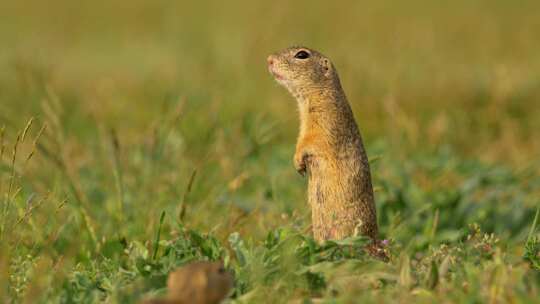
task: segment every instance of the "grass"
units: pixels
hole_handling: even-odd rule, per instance
[[[540,241],[539,230],[540,164],[538,159],[540,119],[540,32],[537,1],[456,1],[445,4],[417,0],[399,3],[389,1],[324,3],[305,1],[264,3],[212,1],[188,4],[165,1],[110,1],[104,3],[59,1],[3,2],[0,11],[0,261],[0,303],[134,303],[145,297],[163,294],[167,272],[192,260],[223,260],[236,277],[231,303],[274,303],[323,299],[328,303],[375,302],[537,302],[540,297]],[[293,170],[292,159],[298,124],[293,99],[269,77],[265,65],[266,54],[293,44],[306,44],[329,54],[338,69],[362,131],[372,167],[381,237],[388,240],[389,263],[374,260],[363,253],[364,238],[317,244],[309,237],[309,211],[305,199],[305,181]]]

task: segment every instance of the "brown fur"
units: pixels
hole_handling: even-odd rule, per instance
[[[340,83],[338,75],[330,60],[318,52],[304,47],[291,47],[268,57],[269,69],[279,83],[286,87],[297,100],[300,117],[300,129],[294,159],[295,168],[303,175],[307,172],[308,178],[308,201],[312,210],[313,232],[315,240],[341,239],[358,234],[365,235],[375,240],[378,233],[375,205],[368,160],[354,116]],[[302,59],[294,57],[301,51],[307,52],[310,57]]]
[[[228,295],[233,283],[233,278],[231,274],[224,269],[222,262],[195,262],[179,268],[175,271],[170,273],[167,281],[168,293],[166,298],[160,299],[152,299],[142,302],[145,304],[215,304],[219,303]]]

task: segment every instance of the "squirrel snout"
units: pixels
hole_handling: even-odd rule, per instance
[[[284,77],[280,74],[279,69],[279,62],[275,55],[271,55],[267,57],[267,63],[268,63],[267,67],[269,72],[273,75],[275,79],[280,80],[278,81],[284,80]]]
[[[271,55],[267,57],[267,62],[269,66],[273,65],[274,61],[274,56]]]

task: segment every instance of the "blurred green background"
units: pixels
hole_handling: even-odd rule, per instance
[[[31,1],[2,3],[1,94],[4,119],[21,124],[29,115],[37,115],[45,86],[49,86],[74,113],[99,118],[100,122],[127,132],[140,132],[141,124],[160,115],[162,109],[185,97],[191,111],[205,111],[227,123],[256,111],[283,126],[281,133],[288,139],[296,124],[293,101],[271,81],[266,70],[265,59],[269,53],[291,45],[302,44],[321,50],[335,61],[362,128],[368,139],[405,135],[426,148],[446,143],[471,156],[495,160],[502,158],[526,161],[526,151],[539,149],[537,136],[531,131],[538,129],[540,61],[540,23],[536,1],[455,1],[450,4],[427,1],[392,2],[388,1],[353,1],[323,4],[306,1],[282,2],[203,1],[199,3],[166,1],[49,2]],[[76,128],[90,120],[82,117],[72,122]],[[212,109],[212,102],[220,105]]]
[[[7,1],[0,2],[0,189],[2,205],[0,217],[0,270],[0,298],[17,302],[43,301],[123,302],[122,295],[163,287],[163,283],[150,284],[154,274],[134,271],[126,278],[114,279],[119,269],[130,270],[128,248],[137,243],[151,252],[161,212],[166,214],[161,230],[162,248],[174,245],[182,228],[216,236],[241,282],[252,282],[234,292],[238,302],[246,294],[264,294],[254,281],[242,277],[236,261],[227,244],[227,236],[236,231],[256,244],[272,229],[293,225],[306,229],[309,225],[309,211],[305,201],[305,182],[293,169],[292,160],[298,125],[295,100],[267,74],[266,55],[292,45],[304,45],[321,51],[334,61],[360,127],[372,165],[382,236],[395,241],[397,253],[416,258],[419,252],[428,257],[439,244],[459,245],[469,224],[476,223],[485,231],[496,233],[509,260],[502,258],[496,266],[510,273],[519,264],[539,200],[540,172],[540,2],[532,0],[512,1],[269,1]],[[539,289],[518,285],[530,279],[525,270],[516,275],[518,283],[496,287],[508,299],[535,299]],[[413,301],[417,295],[400,285],[369,298],[375,301],[391,300],[397,294]],[[472,297],[458,295],[453,300],[489,300],[494,285],[487,284]],[[464,293],[460,284],[449,279],[447,289],[434,291],[433,296],[446,300],[453,287]],[[284,294],[300,299],[311,296],[293,284]],[[164,274],[185,259],[171,262],[155,271]],[[478,265],[471,278],[480,278],[488,271]],[[401,258],[389,272],[404,273]],[[413,277],[427,270],[413,267]],[[189,259],[211,258],[204,254]],[[142,286],[132,285],[140,277]]]

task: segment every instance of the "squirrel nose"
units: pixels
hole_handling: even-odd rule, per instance
[[[268,55],[267,61],[269,65],[272,65],[274,62],[274,58],[271,54],[269,57]]]

